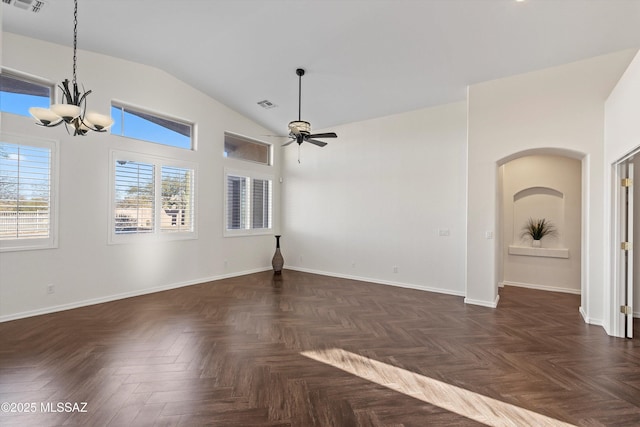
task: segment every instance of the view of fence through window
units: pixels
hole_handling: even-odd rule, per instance
[[[0,239],[48,238],[51,230],[50,197],[50,191],[51,149],[45,148],[0,142]]]

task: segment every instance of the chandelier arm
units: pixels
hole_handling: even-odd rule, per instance
[[[49,123],[50,124],[44,124],[40,122],[36,122],[35,124],[39,126],[51,128],[49,127],[55,127],[60,125],[61,124],[65,123],[64,120],[61,120],[53,124]]]
[[[83,94],[80,98],[77,105],[80,106],[84,103],[86,104],[85,98],[93,91],[89,90],[84,93]],[[84,116],[84,114],[86,109],[87,108],[83,109],[82,115]]]
[[[69,104],[74,104],[72,96],[69,87],[69,81],[70,80],[66,79],[62,82],[62,84],[58,86],[62,91],[63,95],[63,102],[65,98],[66,99],[66,103]]]

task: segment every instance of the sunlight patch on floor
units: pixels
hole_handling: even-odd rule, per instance
[[[572,425],[511,404],[507,403],[397,367],[340,349],[332,349],[301,352],[303,356],[332,366],[359,377],[401,393],[490,426],[500,427],[529,426],[551,426],[556,427]]]

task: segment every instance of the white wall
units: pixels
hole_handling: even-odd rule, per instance
[[[581,280],[581,180],[581,161],[561,156],[534,155],[517,158],[503,165],[502,203],[503,211],[502,231],[503,283],[519,286],[573,293],[580,293]],[[548,236],[542,239],[542,247],[568,249],[568,258],[558,258],[524,255],[517,255],[510,253],[509,246],[530,246],[532,242],[521,239],[522,229],[528,218],[544,218],[552,222],[557,232],[557,236]],[[515,196],[529,190],[532,192],[529,196],[514,200]],[[556,191],[533,191],[537,188],[552,189]]]
[[[613,225],[611,203],[614,199],[614,193],[612,189],[614,182],[613,165],[627,154],[638,149],[640,145],[640,122],[638,114],[640,110],[640,54],[637,54],[607,99],[605,106],[605,119],[604,172],[606,211],[605,209],[606,223],[604,244],[605,250],[604,259],[605,275],[607,282],[604,295],[605,317],[605,327],[608,333],[618,336],[622,335],[619,322],[620,315],[616,307],[619,303],[617,299],[615,283],[615,270],[612,266],[614,254],[611,250]]]
[[[301,163],[297,163],[298,147],[294,144],[286,148],[283,157],[283,174],[285,178],[283,193],[283,229],[282,248],[286,267],[338,276],[364,279],[376,282],[413,287],[460,295],[464,294],[466,191],[466,103],[462,102],[334,127],[339,137],[323,149],[306,143],[301,146]],[[448,230],[449,236],[439,236],[439,230]]]
[[[496,239],[486,239],[486,233],[498,231],[497,166],[521,154],[531,154],[537,150],[549,154],[563,154],[583,158],[583,211],[582,312],[588,322],[601,324],[604,318],[603,303],[603,283],[604,195],[603,182],[604,102],[629,63],[635,51],[628,50],[556,67],[474,85],[469,87],[468,164],[468,186],[467,301],[490,306],[497,304],[497,275],[498,267]]]
[[[112,99],[197,122],[197,151],[188,151],[106,134],[91,133],[85,137],[70,137],[63,127],[48,129],[36,126],[32,119],[3,113],[1,125],[4,132],[58,140],[60,146],[59,207],[59,245],[58,249],[0,253],[0,320],[97,301],[269,268],[275,242],[272,236],[223,238],[223,168],[262,170],[275,173],[277,182],[280,154],[276,146],[275,167],[255,166],[250,163],[223,158],[223,132],[228,131],[254,137],[264,134],[266,130],[207,96],[160,70],[127,61],[83,51],[78,51],[78,81],[93,92],[88,99],[89,108],[108,114]],[[194,162],[198,165],[198,193],[197,209],[198,239],[148,244],[107,245],[109,217],[109,152],[114,149],[146,153]],[[2,65],[56,82],[70,77],[72,52],[69,48],[3,32]],[[275,224],[278,229],[279,187],[275,185]],[[45,288],[48,283],[55,284],[56,294],[46,295]]]

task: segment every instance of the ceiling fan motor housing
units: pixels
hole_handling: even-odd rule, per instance
[[[311,132],[311,126],[309,122],[305,121],[297,120],[299,121],[291,121],[288,126],[291,133],[294,134],[298,134],[309,135]]]

